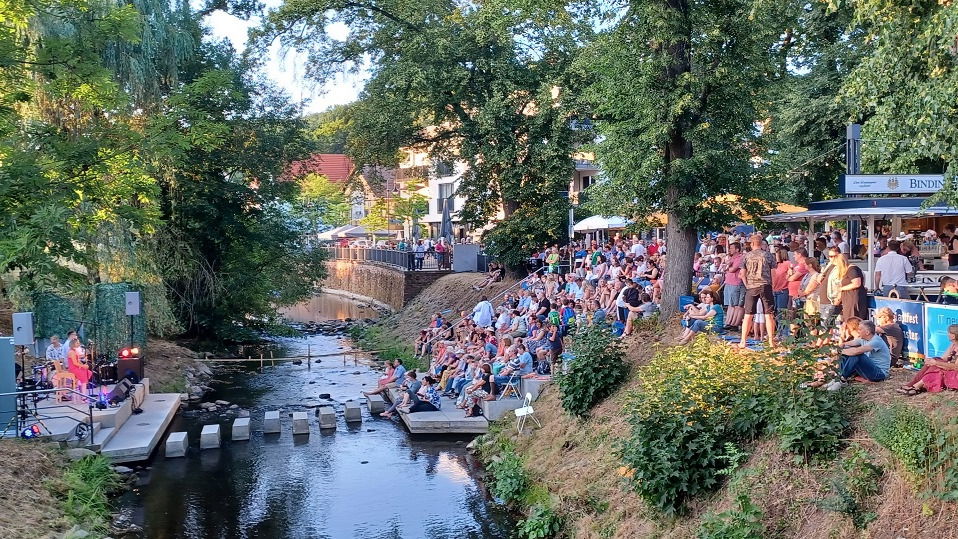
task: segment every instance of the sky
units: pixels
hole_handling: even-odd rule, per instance
[[[348,75],[340,75],[333,81],[321,86],[305,79],[304,56],[289,50],[285,55],[281,53],[278,44],[274,44],[270,50],[270,58],[264,63],[265,75],[286,91],[295,102],[303,104],[304,113],[323,111],[334,105],[349,103],[355,100],[362,88],[363,81],[362,76]],[[213,39],[228,38],[238,52],[242,52],[246,47],[248,30],[261,22],[256,18],[246,21],[221,11],[216,11],[206,17],[204,22],[209,26]],[[335,39],[344,39],[349,34],[345,25],[335,24],[327,28],[327,32]],[[277,0],[266,0],[267,8],[276,7],[281,3]]]

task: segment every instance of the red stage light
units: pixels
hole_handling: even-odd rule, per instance
[[[120,351],[120,356],[125,358],[131,356],[131,350],[125,348]]]

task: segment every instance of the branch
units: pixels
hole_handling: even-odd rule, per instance
[[[344,2],[343,7],[346,8],[350,8],[367,9],[383,16],[407,28],[418,32],[424,29],[420,26],[405,20],[394,14],[373,4],[357,2]]]

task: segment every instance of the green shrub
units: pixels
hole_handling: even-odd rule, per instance
[[[741,494],[736,499],[737,509],[723,512],[716,515],[710,515],[706,517],[696,536],[700,539],[759,539],[763,538],[762,512],[751,500],[747,495]]]
[[[779,436],[782,449],[804,457],[815,455],[831,457],[840,445],[840,441],[849,428],[857,392],[850,387],[840,391],[819,391],[797,390],[788,392],[782,403],[781,414],[774,426],[774,432]]]
[[[847,425],[847,408],[839,405],[854,396],[825,395],[823,391],[803,387],[802,382],[810,379],[815,366],[815,354],[801,349],[782,355],[769,352],[741,354],[725,343],[715,343],[701,336],[689,346],[672,347],[657,355],[641,370],[641,389],[630,394],[627,409],[630,414],[631,435],[620,444],[620,455],[630,472],[632,485],[649,505],[669,515],[680,512],[690,497],[717,489],[735,463],[731,461],[729,447],[738,448],[769,429],[778,430],[783,434],[783,445],[790,450],[813,454],[834,452]],[[803,418],[822,423],[806,425],[800,423]],[[833,428],[826,436],[820,428]]]
[[[592,407],[610,395],[627,379],[629,370],[628,365],[624,360],[624,351],[620,340],[612,333],[610,327],[594,326],[582,330],[577,333],[570,351],[575,358],[568,362],[567,372],[555,375],[556,381],[560,391],[562,407],[573,416],[584,417]]]
[[[958,452],[958,419],[954,415],[953,407],[950,411],[950,418],[944,425],[938,425],[932,444],[929,461],[930,467],[932,471],[928,488],[931,494],[942,499],[953,502],[958,501]]]
[[[557,536],[561,531],[563,522],[562,518],[558,515],[548,506],[541,504],[536,504],[531,507],[529,516],[520,522],[516,532],[516,536],[521,539],[545,539]]]
[[[492,494],[506,503],[512,503],[521,500],[530,483],[521,459],[510,445],[502,444],[500,453],[492,457],[487,464],[487,468],[492,477]]]
[[[97,455],[87,457],[72,463],[64,473],[61,497],[64,501],[64,507],[67,517],[74,523],[93,531],[105,531],[110,511],[107,495],[120,486],[120,477],[112,469],[109,461],[103,456]]]
[[[928,465],[931,444],[936,435],[931,419],[920,411],[902,403],[896,403],[891,406],[880,408],[866,425],[867,431],[876,442],[891,452],[909,473],[916,477],[924,474]]]
[[[863,528],[877,517],[875,513],[869,510],[871,499],[881,491],[879,481],[883,474],[883,470],[871,461],[868,452],[856,445],[851,450],[846,458],[842,461],[841,472],[838,476],[832,479],[830,487],[831,495],[820,501],[818,505],[825,509],[842,513],[850,517],[857,528]]]

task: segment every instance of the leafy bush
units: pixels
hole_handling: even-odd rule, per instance
[[[936,435],[931,419],[920,411],[902,403],[896,403],[890,406],[879,409],[865,427],[876,442],[894,454],[908,472],[915,476],[920,476],[925,472],[928,464],[931,444]]]
[[[516,536],[522,539],[546,539],[557,536],[562,528],[562,518],[558,515],[549,507],[542,504],[536,504],[531,507],[529,516],[520,523],[516,531]]]
[[[689,498],[716,489],[724,478],[723,471],[735,466],[728,445],[736,447],[755,438],[768,428],[783,433],[783,446],[790,450],[808,453],[832,453],[847,427],[847,407],[841,405],[843,396],[827,395],[822,391],[803,387],[815,368],[815,354],[802,349],[782,354],[769,353],[740,354],[724,343],[714,343],[701,336],[691,346],[673,347],[657,355],[641,372],[642,387],[630,395],[628,404],[632,433],[620,446],[621,458],[630,470],[633,488],[652,506],[670,515],[681,511]],[[802,418],[822,424],[801,425]],[[820,428],[835,429],[825,435]],[[811,408],[800,413],[802,406]]]
[[[557,375],[556,380],[561,393],[561,402],[564,409],[570,414],[580,417],[585,416],[592,407],[613,393],[628,377],[629,368],[623,358],[624,352],[621,342],[608,327],[594,326],[578,331],[570,351],[574,357],[568,364],[567,372]]]
[[[871,461],[868,452],[856,445],[850,452],[847,458],[842,463],[842,472],[831,481],[831,495],[818,503],[825,509],[842,513],[850,517],[857,528],[863,528],[877,517],[875,513],[868,510],[871,498],[880,492],[879,481],[883,474],[883,470]]]
[[[489,460],[487,467],[492,476],[492,491],[494,496],[508,503],[516,502],[520,500],[529,485],[529,480],[524,468],[522,461],[511,445],[502,444],[500,453]]]
[[[930,461],[930,466],[933,472],[930,488],[932,494],[942,499],[953,502],[958,501],[958,456],[958,420],[952,414],[950,420],[944,425],[940,425],[933,440]]]
[[[698,539],[761,539],[763,530],[761,522],[762,512],[751,500],[747,495],[741,494],[736,498],[737,509],[723,512],[716,515],[708,515],[699,530],[697,535]]]
[[[849,429],[851,413],[855,405],[856,391],[850,388],[840,391],[797,391],[787,393],[782,406],[782,412],[774,427],[774,431],[780,438],[780,447],[784,450],[806,457],[813,455],[832,456],[839,445],[843,434]]]

